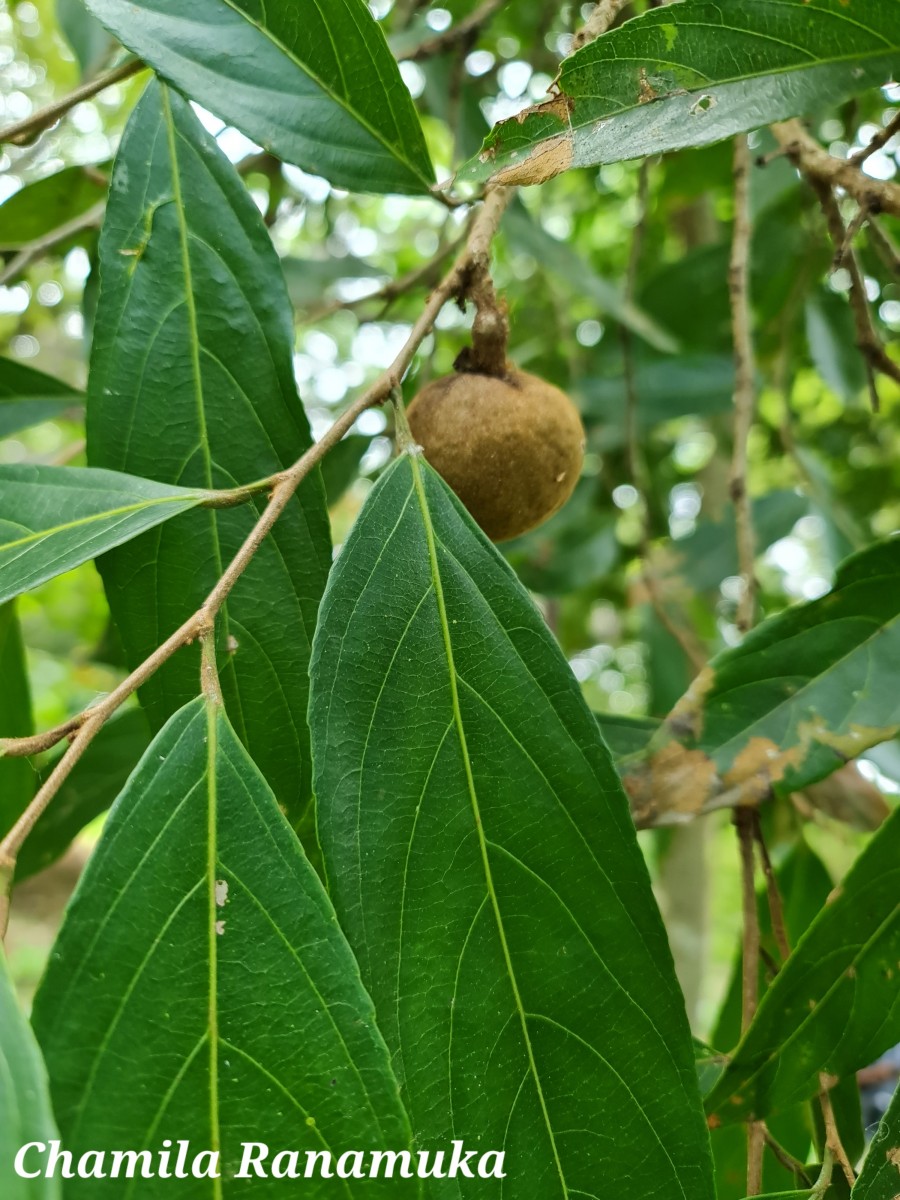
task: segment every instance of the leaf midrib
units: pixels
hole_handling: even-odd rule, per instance
[[[427,541],[430,568],[437,604],[448,669],[454,723],[457,730],[487,889],[494,914],[506,970],[510,981],[515,1005],[520,1021],[530,1072],[533,1079],[564,1197],[568,1200],[569,1193],[532,1046],[525,1009],[520,993],[493,878],[464,724],[461,711],[455,660],[438,559],[435,534],[417,455],[408,454]]]
[[[742,747],[753,733],[784,709],[796,706],[798,698],[814,690],[825,677],[861,653],[870,654],[874,640],[891,629],[900,617],[898,612],[889,621],[877,625],[871,635],[851,646],[848,651],[830,663],[825,671],[810,678],[792,694],[756,718],[737,735],[720,744],[712,753],[718,758],[732,746]],[[810,626],[793,636],[798,637],[805,636],[822,626]],[[769,676],[762,680],[756,680],[754,684],[770,684],[779,676]],[[717,699],[733,694],[740,689],[732,688],[717,694]],[[838,617],[832,619],[832,623],[849,618]],[[848,711],[848,716],[856,702],[856,697],[852,697],[854,702]],[[852,585],[841,594],[845,595],[856,585]],[[884,740],[891,737],[889,732]]]
[[[124,516],[160,505],[169,504],[182,504],[188,506],[202,502],[207,495],[199,490],[193,496],[184,494],[146,499],[112,509],[108,509],[63,523],[44,530],[32,531],[27,535],[16,540],[0,544],[0,554],[24,545],[36,543],[58,534],[110,518]]]
[[[370,124],[368,120],[343,97],[335,92],[305,63],[267,28],[262,25],[234,3],[234,0],[222,0],[228,7],[253,27],[323,91],[326,95],[371,136],[393,159],[402,164],[424,185],[427,192],[431,189],[432,183],[413,162],[401,152],[401,148],[390,143],[383,134]],[[389,103],[390,110],[396,122],[396,115]]]

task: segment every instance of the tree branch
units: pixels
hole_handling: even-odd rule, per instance
[[[637,391],[634,366],[633,339],[631,332],[623,323],[619,325],[619,335],[622,352],[625,389],[625,437],[629,472],[642,507],[640,552],[642,569],[641,578],[658,621],[679,645],[695,673],[705,665],[706,656],[692,631],[673,618],[666,607],[658,579],[652,565],[652,534],[649,498],[649,473],[640,442],[638,422],[639,397]],[[634,227],[623,296],[625,305],[634,302],[646,223],[649,182],[649,160],[641,162],[638,183],[638,219]]]
[[[86,748],[107,719],[180,648],[208,634],[234,586],[290,502],[301,482],[367,409],[385,401],[400,384],[417,351],[447,301],[460,293],[471,270],[489,261],[491,244],[511,195],[511,189],[495,188],[488,192],[470,230],[466,244],[431,295],[394,362],[291,467],[273,477],[269,500],[259,519],[201,607],[164,641],[152,654],[97,704],[49,731],[31,738],[0,741],[0,748],[5,755],[27,755],[50,747],[70,736],[72,742],[29,805],[0,844],[0,880],[11,885],[17,856],[22,844]],[[8,885],[0,898],[0,937],[5,930],[9,908]]]
[[[742,975],[742,1032],[746,1032],[752,1021],[758,1005],[760,949],[760,930],[756,896],[754,844],[759,817],[756,809],[740,808],[735,811],[733,819],[737,830],[740,852],[742,889],[743,931]],[[755,1196],[762,1192],[763,1151],[765,1142],[763,1122],[751,1121],[747,1129],[747,1196]]]
[[[584,24],[574,35],[572,46],[573,50],[579,49],[591,42],[608,31],[622,10],[626,7],[630,0],[599,0],[594,10]]]
[[[776,123],[771,126],[774,136],[796,167],[810,180],[816,180],[830,187],[840,186],[862,206],[874,213],[884,212],[900,217],[900,185],[890,181],[876,180],[865,174],[853,160],[839,159],[829,154],[808,132],[799,120],[794,119],[784,122]]]
[[[747,448],[755,407],[755,377],[752,317],[749,294],[752,228],[750,210],[749,177],[751,160],[746,136],[735,137],[733,174],[735,203],[734,226],[728,277],[734,350],[735,378],[734,407],[734,443],[729,485],[731,498],[734,503],[739,567],[743,588],[737,608],[735,625],[743,635],[753,623],[756,594],[755,565],[755,540],[752,518],[752,508],[747,481]]]
[[[505,0],[485,0],[466,17],[443,31],[407,50],[401,50],[396,55],[397,61],[423,61],[447,52],[475,37],[481,30],[503,6]]]
[[[0,286],[4,286],[16,278],[34,262],[47,252],[81,231],[100,226],[107,202],[102,199],[85,212],[23,246],[0,271]]]
[[[818,179],[811,179],[810,183],[816,193],[827,222],[831,238],[850,277],[849,299],[857,336],[857,345],[864,359],[868,376],[873,411],[878,411],[880,406],[875,373],[883,374],[900,384],[900,366],[887,353],[874,325],[867,295],[864,276],[854,249],[848,243],[847,232],[834,191],[830,185]]]
[[[0,143],[24,144],[54,124],[71,109],[80,103],[91,98],[108,87],[129,78],[144,69],[145,65],[140,60],[130,59],[116,67],[83,84],[61,99],[0,131]]]
[[[848,1185],[852,1191],[856,1180],[856,1175],[842,1142],[837,1126],[828,1088],[837,1081],[822,1074],[820,1078],[820,1087],[819,1098],[824,1122],[826,1151],[831,1153],[834,1159],[841,1167]]]

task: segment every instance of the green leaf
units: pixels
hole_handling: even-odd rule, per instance
[[[46,1071],[37,1044],[19,1005],[9,973],[5,954],[0,948],[0,1112],[3,1116],[0,1126],[0,1189],[5,1200],[59,1200],[61,1193],[58,1179],[25,1179],[14,1170],[15,1158],[20,1148],[31,1141],[46,1142],[57,1137],[47,1091]]]
[[[554,277],[575,295],[591,300],[596,304],[598,313],[613,317],[658,350],[671,352],[677,348],[677,341],[637,305],[625,298],[620,287],[599,275],[584,256],[566,242],[555,238],[532,217],[521,201],[516,200],[504,216],[503,229],[512,246],[531,255]]]
[[[890,1105],[880,1122],[851,1195],[853,1200],[895,1200],[900,1190],[900,1088],[895,1093]]]
[[[674,568],[696,591],[717,590],[723,579],[739,572],[736,542],[734,510],[730,506],[720,521],[702,520],[691,534],[674,542],[671,547]],[[757,546],[761,549],[790,534],[797,521],[809,511],[809,503],[806,497],[795,491],[779,490],[754,499],[752,507],[753,523]]]
[[[801,839],[776,870],[776,879],[783,902],[785,924],[790,945],[795,945],[824,907],[833,888],[833,881],[822,859]],[[739,942],[729,986],[712,1035],[713,1045],[732,1048],[738,1044],[741,1032],[742,985],[742,954]],[[778,946],[772,931],[770,911],[765,891],[761,891],[757,897],[762,947],[770,962],[778,962],[780,956]],[[762,960],[759,971],[759,996],[768,989],[770,974]]]
[[[632,717],[607,713],[595,713],[595,717],[604,740],[616,761],[642,751],[661,724],[656,718]]]
[[[15,193],[0,206],[0,244],[5,249],[17,249],[86,213],[106,197],[107,186],[99,169],[76,166],[67,168],[25,186]]]
[[[509,1194],[549,1197],[595,1193],[601,1176],[611,1194],[700,1199],[713,1195],[707,1135],[700,1113],[692,1044],[666,941],[624,796],[592,715],[544,622],[506,564],[427,463],[406,455],[385,472],[371,493],[332,573],[314,645],[311,708],[319,833],[334,905],[357,956],[397,1069],[417,1140],[442,1144],[454,1136],[506,1151]]]
[[[668,358],[639,359],[634,374],[635,390],[638,398],[637,419],[643,429],[666,421],[689,415],[710,416],[730,410],[733,402],[734,378],[733,359],[724,355],[688,355]],[[619,444],[624,444],[625,410],[625,392],[624,373],[611,377],[593,377],[579,382],[578,391],[584,398],[583,410],[586,416],[599,419],[615,433],[619,433]]]
[[[73,1154],[118,1148],[158,1150],[165,1138],[190,1140],[193,1152],[221,1147],[221,1184],[213,1180],[190,1186],[190,1196],[269,1195],[270,1188],[230,1182],[247,1141],[304,1151],[406,1147],[410,1136],[372,1007],[326,894],[259,772],[240,743],[219,706],[197,699],[178,712],[155,739],[117,802],[68,910],[35,1004],[33,1023],[47,1060],[54,1106],[66,1146]],[[107,1196],[110,1185],[93,1180],[68,1181],[67,1196]],[[128,1191],[136,1199],[159,1196],[166,1186],[138,1180]],[[308,1180],[304,1195],[333,1196],[333,1185]],[[396,1184],[372,1182],[366,1194],[388,1196]]]
[[[88,13],[83,0],[56,0],[56,13],[59,27],[75,54],[84,75],[89,75],[101,66],[104,58],[110,51],[114,44],[109,34],[97,20]]]
[[[665,788],[665,774],[673,768],[690,768],[691,784],[684,811],[697,811],[713,798],[731,790],[788,795],[822,779],[874,745],[893,738],[900,729],[900,697],[896,685],[896,664],[900,648],[900,538],[876,544],[845,561],[837,572],[833,590],[817,601],[787,609],[753,629],[739,646],[722,652],[700,673],[651,742],[646,761],[630,773],[628,787],[639,816],[653,810]]]
[[[161,485],[150,480],[107,470],[27,465],[0,466],[0,603],[71,569],[210,499],[209,491]]]
[[[143,0],[123,5],[120,0],[87,0],[89,9],[129,47],[167,79],[280,158],[326,178],[336,186],[366,192],[427,193],[435,177],[414,105],[379,25],[363,0],[335,0],[299,8],[293,0],[194,0],[187,19],[182,0]]]
[[[806,302],[806,333],[813,362],[827,385],[846,403],[852,403],[866,386],[866,372],[864,360],[857,347],[854,320],[847,299],[825,288],[819,288]]]
[[[311,443],[308,422],[295,388],[291,312],[278,261],[255,204],[186,101],[165,86],[152,83],[132,114],[116,162],[107,219],[101,239],[101,289],[91,365],[87,427],[89,460],[96,465],[130,471],[172,484],[227,487],[268,477],[293,463]],[[231,720],[293,821],[300,820],[311,793],[307,726],[308,656],[319,601],[332,557],[322,481],[316,470],[303,484],[231,593],[219,625],[223,689]],[[130,666],[135,666],[199,607],[255,523],[266,499],[262,496],[246,506],[200,513],[106,559],[99,565]],[[155,729],[195,694],[199,661],[198,650],[173,657],[145,686],[140,695]]]
[[[328,506],[332,507],[340,500],[344,493],[358,475],[361,460],[371,444],[372,438],[357,434],[349,434],[329,452],[322,462],[322,473]]]
[[[85,399],[81,393],[56,379],[14,360],[0,357],[0,437],[5,437],[37,423],[60,416],[70,409],[79,408]]]
[[[900,810],[895,810],[853,865],[826,908],[815,919],[771,985],[722,1078],[707,1098],[707,1107],[723,1124],[768,1116],[817,1093],[820,1073],[843,1077],[868,1064],[900,1040],[900,1004],[896,983],[897,964],[900,959]]]
[[[579,481],[569,502],[545,524],[503,545],[503,553],[526,587],[544,596],[565,596],[608,576],[613,571],[620,554],[614,515],[597,507],[597,480],[585,479]]]
[[[850,10],[844,0],[755,0],[751,3],[722,5],[714,0],[687,0],[680,4],[650,11],[597,39],[564,61],[557,80],[558,96],[494,127],[479,156],[464,166],[459,178],[507,183],[539,183],[567,169],[647,156],[684,147],[705,145],[786,117],[807,113],[825,99],[831,105],[890,79],[900,57],[900,13],[894,0],[855,0]]]
[[[45,869],[63,855],[76,836],[93,820],[109,809],[148,745],[150,738],[146,714],[136,706],[110,719],[94,737],[27,838],[17,858],[15,880],[17,884],[34,874]],[[61,757],[61,752],[39,773],[38,784],[44,782]]]
[[[30,689],[24,650],[15,604],[10,602],[0,605],[0,716],[0,737],[23,737],[34,733]],[[26,758],[0,758],[0,831],[7,832],[25,808],[32,797],[34,789],[34,770]]]

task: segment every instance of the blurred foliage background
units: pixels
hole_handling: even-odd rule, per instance
[[[665,716],[705,659],[739,639],[734,620],[740,588],[729,482],[733,375],[727,277],[733,207],[731,147],[720,144],[651,161],[574,171],[518,194],[495,244],[495,279],[510,308],[513,360],[569,392],[583,413],[589,444],[584,473],[572,501],[544,527],[502,548],[546,614],[592,706],[615,744],[616,720]],[[825,593],[841,558],[900,527],[900,388],[880,377],[875,412],[848,302],[849,273],[838,264],[816,198],[766,133],[752,136],[752,297],[758,364],[758,407],[750,441],[749,478],[757,543],[761,617]],[[462,234],[466,213],[426,199],[350,195],[269,156],[209,113],[200,116],[243,175],[281,255],[296,316],[295,374],[315,432],[321,433],[348,397],[392,362],[428,290]],[[83,388],[96,290],[96,242],[110,166],[125,120],[145,81],[137,77],[80,104],[32,144],[4,147],[0,162],[0,338],[6,358]],[[590,6],[530,0],[484,6],[491,19],[446,44],[439,37],[475,10],[472,0],[378,0],[372,5],[402,63],[442,178],[477,151],[490,124],[546,97],[560,59]],[[737,850],[728,818],[724,814],[682,829],[642,833],[697,1034],[714,1035],[733,966],[740,919]],[[19,604],[36,727],[54,725],[112,687],[124,670],[96,571],[87,565],[23,598]],[[122,52],[75,0],[1,0],[0,5],[0,122],[23,118],[117,61]],[[767,806],[764,820],[776,867],[811,847],[837,881],[900,789],[900,748],[887,742],[815,794]],[[345,537],[373,481],[393,453],[388,413],[369,411],[324,466],[337,547]],[[24,993],[36,982],[60,911],[91,837],[90,830],[62,866],[25,884],[11,935],[12,960]],[[872,217],[855,236],[875,328],[889,349],[900,331],[900,261],[895,220]],[[900,85],[816,115],[810,129],[835,156],[846,156],[863,146],[900,111]],[[77,394],[63,415],[0,439],[0,462],[82,463],[84,426]],[[472,317],[449,305],[419,354],[406,384],[407,399],[428,379],[450,371]],[[894,139],[866,160],[864,171],[882,180],[896,177],[900,147]],[[630,439],[622,329],[633,356],[636,405]],[[634,295],[624,285],[636,238]]]

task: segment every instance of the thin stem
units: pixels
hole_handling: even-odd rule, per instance
[[[201,645],[201,692],[211,704],[222,705],[223,701],[216,661],[215,640],[215,628],[213,622],[204,633],[200,635]]]
[[[786,961],[790,955],[790,945],[784,913],[783,901],[760,822],[757,818],[754,824],[754,835],[766,886],[768,904],[772,923],[772,929],[782,962]]]
[[[450,51],[461,43],[470,42],[503,6],[506,0],[483,0],[483,2],[466,17],[442,32],[421,42],[417,46],[399,52],[396,56],[399,61],[423,61]]]
[[[766,1145],[770,1150],[775,1158],[789,1171],[794,1174],[799,1185],[808,1188],[812,1187],[812,1181],[808,1175],[806,1165],[794,1156],[774,1138],[767,1127],[763,1123],[763,1134]]]
[[[830,1187],[833,1174],[833,1164],[834,1160],[831,1151],[826,1147],[823,1157],[823,1162],[821,1171],[810,1193],[809,1200],[823,1200]]]
[[[746,1032],[754,1017],[758,1004],[760,945],[760,933],[755,884],[754,842],[758,813],[751,809],[737,809],[734,815],[734,822],[737,830],[740,854],[741,868],[743,922],[742,971],[742,1032]],[[752,1197],[762,1192],[762,1174],[764,1139],[764,1127],[762,1122],[752,1120],[747,1127],[747,1194]]]
[[[865,174],[853,160],[839,159],[829,154],[807,131],[799,120],[795,119],[771,125],[773,134],[795,166],[811,181],[816,180],[830,187],[840,186],[862,206],[874,213],[888,213],[900,217],[900,185],[890,181],[877,180]]]
[[[23,144],[52,125],[76,105],[91,98],[112,85],[131,77],[146,68],[140,60],[131,59],[83,84],[61,99],[0,131],[0,143]]]
[[[331,448],[335,446],[367,409],[383,402],[401,386],[401,380],[446,302],[460,292],[472,268],[489,260],[490,247],[512,193],[510,189],[500,188],[489,191],[472,225],[467,243],[446,275],[430,295],[423,310],[391,366],[332,424],[320,441],[311,446],[291,467],[273,477],[269,500],[259,519],[201,607],[115,688],[97,704],[51,730],[29,739],[11,739],[0,742],[2,753],[33,753],[47,749],[73,734],[71,743],[20,818],[0,843],[0,879],[11,884],[17,856],[24,841],[91,740],[114,711],[185,644],[209,637],[217,616],[233,588],[305,478]],[[0,903],[0,936],[5,932],[8,909],[8,886]]]
[[[629,472],[642,509],[640,551],[642,572],[641,577],[657,619],[679,645],[696,673],[705,665],[706,657],[691,631],[673,618],[666,607],[652,564],[652,535],[650,501],[650,474],[641,446],[638,421],[639,398],[636,384],[632,333],[625,324],[619,324],[619,336],[622,353],[625,390],[625,438]],[[646,226],[649,191],[649,159],[641,162],[638,180],[638,219],[634,227],[626,274],[623,300],[627,306],[634,301]]]
[[[747,481],[748,459],[748,441],[755,410],[755,375],[750,296],[750,251],[752,235],[749,182],[751,160],[746,136],[735,138],[733,168],[735,215],[728,279],[730,297],[735,371],[734,412],[734,442],[730,476],[730,494],[734,504],[739,568],[743,586],[735,622],[740,633],[746,633],[753,623],[756,596],[755,563],[755,539],[752,517],[752,508]]]
[[[64,223],[55,229],[23,246],[0,271],[0,286],[4,286],[16,278],[35,261],[52,249],[74,235],[84,230],[100,226],[107,201],[101,200],[86,212]]]
[[[884,147],[900,130],[900,111],[898,111],[886,126],[872,137],[866,146],[849,157],[848,161],[855,166],[861,166],[871,155]]]
[[[825,1136],[826,1154],[829,1150],[836,1161],[840,1166],[851,1190],[856,1182],[856,1175],[843,1144],[838,1130],[828,1088],[836,1081],[820,1074],[820,1086],[819,1099],[825,1127]]]
[[[863,357],[867,372],[873,412],[880,408],[875,376],[880,372],[900,384],[900,366],[887,353],[875,328],[869,304],[864,275],[855,251],[850,244],[838,202],[831,185],[819,179],[811,178],[810,183],[817,196],[828,226],[830,235],[837,251],[842,253],[842,262],[850,277],[849,301],[856,329],[857,345]]]

